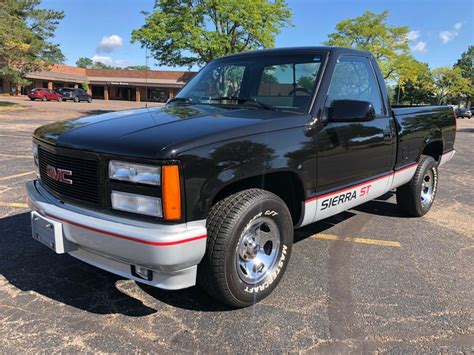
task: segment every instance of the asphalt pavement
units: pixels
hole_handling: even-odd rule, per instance
[[[474,119],[458,120],[455,157],[440,170],[438,193],[432,210],[423,218],[406,218],[398,211],[393,193],[298,231],[289,266],[281,283],[271,296],[255,306],[238,310],[231,310],[213,301],[197,287],[179,291],[166,291],[138,284],[85,264],[67,255],[57,255],[31,238],[29,210],[25,205],[24,183],[34,177],[31,155],[31,135],[34,128],[52,121],[144,105],[133,103],[95,102],[91,104],[29,102],[22,98],[14,98],[25,108],[0,112],[0,353],[30,352],[157,352],[164,353],[187,352],[303,352],[342,353],[393,352],[474,353],[474,245],[473,241],[474,159],[473,155]]]

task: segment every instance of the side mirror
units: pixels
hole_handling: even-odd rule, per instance
[[[335,100],[331,102],[331,106],[328,111],[328,115],[329,121],[336,122],[364,122],[373,120],[376,116],[375,111],[371,103],[367,101],[349,100]]]

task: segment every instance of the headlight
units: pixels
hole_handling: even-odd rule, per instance
[[[156,197],[140,195],[116,191],[112,191],[111,197],[112,207],[117,210],[141,214],[158,217],[162,217],[162,210],[161,199]]]
[[[38,178],[40,177],[39,166],[38,149],[38,145],[35,143],[33,143],[32,150],[34,161],[35,167],[35,171]]]
[[[109,178],[111,179],[131,182],[152,185],[160,185],[161,181],[161,167],[157,166],[145,165],[111,160],[109,163]]]

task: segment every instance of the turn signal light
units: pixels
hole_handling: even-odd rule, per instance
[[[177,220],[181,219],[181,193],[180,184],[179,167],[176,165],[162,166],[162,189],[163,211],[163,215],[166,220]]]

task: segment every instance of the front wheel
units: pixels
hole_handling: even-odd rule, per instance
[[[408,215],[414,217],[420,217],[427,213],[430,209],[434,201],[437,190],[438,180],[437,162],[431,156],[421,155],[418,166],[414,176],[408,183],[398,188],[396,192],[397,199],[397,203],[400,209]]]
[[[77,102],[81,101],[79,99],[79,97],[75,96],[77,97],[74,97],[73,101],[77,103]]]
[[[248,189],[230,196],[220,201],[212,207],[207,222],[208,240],[206,253],[198,269],[198,281],[202,288],[214,298],[221,302],[234,307],[245,307],[254,304],[268,296],[278,284],[284,273],[291,254],[293,239],[293,227],[291,215],[285,203],[275,194],[259,189]]]
[[[92,103],[92,98],[89,97],[87,100],[88,103]]]

